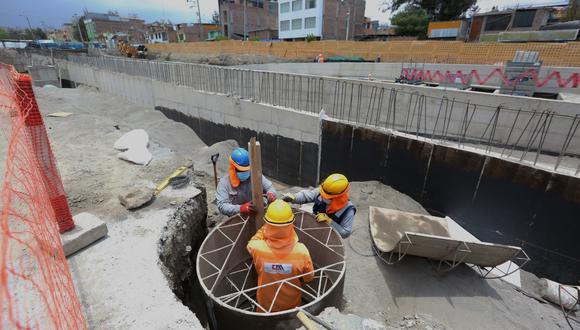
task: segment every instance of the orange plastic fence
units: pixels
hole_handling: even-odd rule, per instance
[[[30,77],[16,73],[13,67],[0,63],[0,174],[0,198],[0,329],[86,329],[87,326],[60,240],[59,230],[64,232],[74,227],[60,178],[41,116],[32,90]]]

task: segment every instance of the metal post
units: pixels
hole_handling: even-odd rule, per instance
[[[350,10],[347,11],[347,16],[346,31],[346,35],[345,40],[349,40],[349,35],[350,19]]]
[[[244,12],[243,10],[244,17],[243,15],[244,22],[243,20],[244,28],[244,33],[243,40],[247,40],[247,15],[246,11],[247,5],[247,0],[243,0],[244,2]]]
[[[27,22],[27,23],[33,40],[35,38],[34,33],[32,29],[30,21],[28,17],[29,16],[27,16],[23,14],[18,15],[21,16],[25,18]]]

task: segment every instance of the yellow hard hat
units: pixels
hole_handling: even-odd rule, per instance
[[[281,199],[277,199],[269,205],[266,211],[265,217],[265,221],[270,224],[279,226],[286,225],[290,224],[294,222],[294,214],[290,205],[282,200]]]
[[[341,174],[335,173],[328,176],[320,186],[320,190],[322,195],[339,195],[345,192],[349,187],[349,183],[347,178]]]

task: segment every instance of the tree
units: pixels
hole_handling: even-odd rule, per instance
[[[382,12],[389,10],[395,11],[406,6],[423,8],[425,10],[431,20],[436,21],[445,21],[458,19],[464,17],[467,11],[471,9],[476,4],[477,0],[383,0],[380,5]]]
[[[396,26],[396,29],[399,35],[408,36],[417,36],[422,37],[426,36],[429,21],[429,17],[426,11],[422,8],[414,6],[407,6],[404,10],[397,13],[391,18],[391,23]]]
[[[567,21],[580,20],[580,0],[569,0],[569,5],[566,11],[563,21]]]
[[[2,28],[0,28],[0,39],[8,39],[9,37],[9,32],[6,30]]]
[[[37,29],[33,29],[34,35],[37,39],[47,39],[47,33],[46,35],[45,31],[40,28],[35,28]]]

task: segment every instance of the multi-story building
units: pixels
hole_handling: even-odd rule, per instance
[[[381,26],[378,20],[373,20],[367,17],[365,17],[361,23],[355,26],[355,40],[364,41],[384,41],[388,40],[396,35],[396,30],[392,27],[385,25]]]
[[[495,9],[489,12],[479,13],[473,16],[469,32],[467,37],[468,41],[529,41],[527,40],[519,40],[518,37],[522,35],[527,38],[529,31],[539,31],[548,24],[553,23],[558,21],[558,7],[550,6],[538,6],[540,7],[516,8],[507,10],[499,11]]]
[[[221,27],[217,24],[210,24],[206,23],[198,24],[191,24],[183,23],[176,25],[177,38],[177,42],[191,42],[211,40],[215,40],[221,33]]]
[[[74,40],[74,29],[75,27],[70,23],[64,23],[60,29],[56,29],[52,31],[52,32],[48,34],[48,38],[53,40],[66,41],[70,41]]]
[[[427,37],[430,39],[451,40],[465,40],[468,31],[469,23],[465,20],[455,20],[453,21],[449,21],[429,22],[427,33]]]
[[[273,39],[277,38],[278,28],[278,0],[246,0],[245,5],[243,0],[219,0],[220,19],[222,28],[222,35],[232,39],[245,39],[250,37],[250,33],[255,35],[259,30],[259,37],[269,39]]]
[[[144,20],[139,19],[136,17],[121,17],[117,12],[101,13],[96,13],[86,12],[83,18],[83,21],[89,41],[110,42],[112,38],[116,38],[117,36],[128,42],[133,44],[145,42],[145,38],[146,28]]]
[[[177,34],[175,27],[171,23],[161,22],[156,21],[147,25],[147,31],[146,35],[147,43],[163,43],[176,42],[178,41]]]
[[[310,35],[320,39],[349,40],[353,40],[359,29],[363,28],[365,5],[365,0],[279,0],[279,39],[303,39]]]

